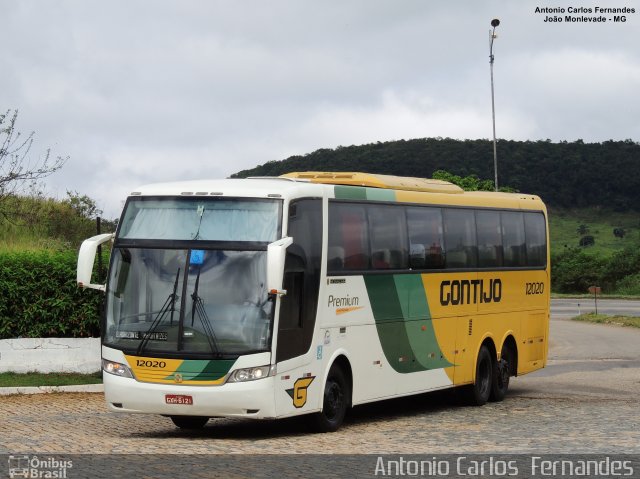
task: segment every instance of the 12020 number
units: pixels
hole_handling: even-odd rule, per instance
[[[544,283],[542,282],[533,282],[531,283],[525,283],[525,294],[528,295],[536,295],[543,294],[544,292]]]
[[[152,360],[142,360],[138,359],[137,362],[137,366],[139,367],[156,368],[165,368],[166,366],[166,362],[162,361]]]

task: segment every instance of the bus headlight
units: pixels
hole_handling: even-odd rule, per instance
[[[133,377],[130,370],[126,365],[116,362],[102,359],[102,367],[103,371],[114,375],[124,377],[131,378]]]
[[[274,364],[272,367],[271,365],[257,367],[238,369],[232,372],[226,382],[240,382],[251,381],[259,379],[270,376],[274,376],[276,368]]]

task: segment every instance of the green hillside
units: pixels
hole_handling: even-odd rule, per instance
[[[616,252],[637,243],[640,238],[640,214],[633,212],[620,212],[599,208],[563,209],[565,208],[549,208],[549,224],[552,254],[557,254],[568,248],[579,247],[581,237],[592,235],[596,243],[582,248],[588,254],[603,257],[607,257]],[[617,227],[624,230],[624,237],[615,237],[614,231]]]
[[[498,140],[499,183],[527,193],[540,195],[548,206],[566,208],[595,207],[618,211],[640,210],[640,145],[630,140],[598,143],[535,141],[518,141]],[[354,171],[428,178],[437,170],[443,170],[464,177],[474,174],[483,179],[493,178],[493,149],[490,140],[461,140],[434,138],[406,140],[318,150],[302,156],[293,156],[281,161],[274,161],[236,173],[231,177],[274,176],[293,171],[317,170],[322,171]]]

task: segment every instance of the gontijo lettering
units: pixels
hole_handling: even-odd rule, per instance
[[[440,287],[440,302],[442,306],[455,305],[500,302],[502,295],[502,284],[501,279],[497,278],[486,281],[482,279],[464,280],[442,281]]]

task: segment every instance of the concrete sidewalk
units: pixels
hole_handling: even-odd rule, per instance
[[[54,393],[68,392],[79,393],[100,393],[104,392],[103,384],[86,384],[82,385],[50,386],[28,387],[0,387],[0,396],[14,395],[19,394],[31,394]]]

